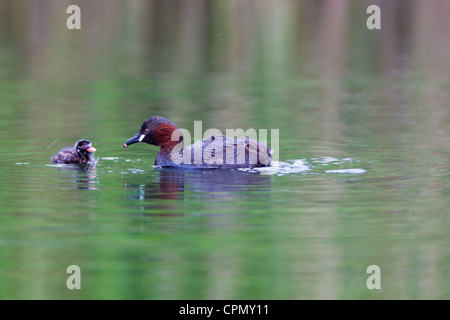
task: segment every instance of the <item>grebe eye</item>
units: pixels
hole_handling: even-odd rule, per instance
[[[150,131],[149,130],[148,128],[144,130],[145,135],[146,134]]]

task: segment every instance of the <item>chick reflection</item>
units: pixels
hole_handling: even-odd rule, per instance
[[[141,201],[140,208],[146,210],[146,215],[167,216],[182,216],[184,209],[183,203],[186,197],[203,199],[209,203],[242,200],[253,197],[262,197],[261,194],[253,191],[266,191],[270,190],[272,182],[271,176],[264,175],[236,170],[184,170],[176,169],[162,168],[157,170],[157,174],[153,181],[142,184],[137,184],[130,181],[125,183],[126,193],[127,198]]]
[[[95,166],[86,165],[70,164],[65,164],[61,165],[51,165],[61,171],[64,181],[70,181],[70,185],[65,187],[77,189],[94,190],[98,190],[98,183],[97,174]]]

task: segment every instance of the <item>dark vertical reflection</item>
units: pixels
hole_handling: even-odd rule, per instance
[[[245,172],[237,170],[192,170],[170,169],[159,169],[156,180],[145,184],[134,184],[131,176],[125,183],[126,195],[128,199],[138,200],[142,203],[141,207],[144,211],[144,215],[169,216],[176,216],[183,215],[184,209],[184,205],[183,201],[172,201],[185,199],[187,192],[189,201],[200,200],[204,200],[208,202],[210,206],[210,210],[207,214],[220,214],[221,209],[221,205],[225,202],[230,204],[244,200],[258,199],[258,197],[263,197],[260,192],[264,193],[271,191],[272,177],[258,174]]]

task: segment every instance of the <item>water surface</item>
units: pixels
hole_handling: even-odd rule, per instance
[[[175,1],[126,3],[110,0],[108,9],[100,2],[79,1],[83,14],[82,30],[73,33],[65,28],[64,2],[44,1],[38,2],[0,1],[0,12],[8,13],[0,22],[0,106],[0,299],[446,299],[450,297],[449,201],[450,187],[449,116],[448,53],[443,44],[449,43],[445,1],[417,2],[400,11],[402,2],[391,1],[381,31],[372,34],[365,27],[365,7],[361,1],[267,1],[262,4],[250,1],[194,1],[193,7]],[[191,131],[195,120],[203,121],[203,129],[280,129],[280,151],[276,169],[216,171],[159,170],[153,164],[158,148],[140,143],[123,150],[123,142],[136,133],[144,119],[158,114]],[[81,138],[92,140],[99,163],[88,172],[73,166],[50,165],[50,156]],[[376,264],[381,270],[381,290],[368,290],[366,268]],[[70,264],[81,268],[81,290],[69,290],[66,286]],[[439,38],[439,46],[428,42]]]

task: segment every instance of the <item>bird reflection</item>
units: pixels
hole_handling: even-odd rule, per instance
[[[262,197],[260,193],[254,191],[266,191],[270,190],[272,183],[272,177],[265,175],[237,170],[185,170],[165,168],[159,168],[154,178],[144,184],[135,183],[132,181],[125,182],[126,195],[127,199],[141,200],[141,209],[146,210],[146,215],[167,216],[182,216],[184,211],[183,208],[183,201],[186,197],[202,199],[209,204],[245,200],[251,198]]]
[[[96,167],[94,166],[80,164],[65,164],[61,165],[51,165],[61,171],[64,175],[64,178],[68,178],[70,182],[73,181],[73,188],[76,189],[94,190],[98,190],[98,180],[97,176]]]

